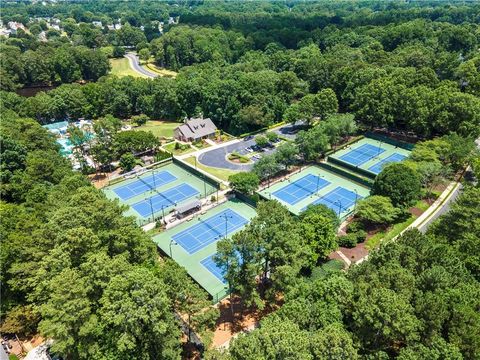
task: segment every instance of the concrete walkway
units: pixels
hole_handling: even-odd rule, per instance
[[[400,236],[407,231],[411,229],[416,228],[421,232],[425,232],[429,225],[435,220],[442,214],[448,211],[451,203],[457,198],[461,190],[462,186],[460,182],[451,182],[438,198],[428,209],[406,228],[390,241],[394,241]],[[357,265],[368,259],[368,255],[361,259],[356,262]]]

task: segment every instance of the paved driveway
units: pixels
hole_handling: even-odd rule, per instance
[[[245,154],[248,152],[244,149],[255,144],[255,140],[253,139],[248,141],[242,141],[222,147],[217,148],[203,153],[198,156],[198,161],[204,165],[211,167],[221,168],[233,170],[237,170],[250,171],[254,164],[236,164],[231,162],[226,159],[227,154],[234,152],[237,152],[241,154]]]
[[[251,140],[243,141],[244,140],[232,144],[210,150],[203,153],[198,156],[198,161],[204,165],[211,167],[221,168],[233,170],[249,171],[253,168],[253,163],[247,164],[238,164],[228,161],[226,157],[228,153],[236,152],[243,155],[248,153],[245,149],[250,146],[255,145],[255,140],[253,137]],[[272,130],[281,136],[293,140],[295,139],[296,133],[295,129],[290,125],[285,125],[285,126]],[[273,153],[276,149],[267,149],[262,155]]]

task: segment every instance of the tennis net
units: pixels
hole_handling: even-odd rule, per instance
[[[153,187],[148,183],[139,177],[138,178],[139,180],[149,187],[152,191],[156,192],[156,193],[167,201],[172,204],[175,204],[175,202],[171,200],[164,195],[155,188]]]

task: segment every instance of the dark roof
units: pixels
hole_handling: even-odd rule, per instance
[[[216,127],[210,118],[193,118],[188,120],[177,128],[185,137],[190,138],[197,138],[206,136],[211,134],[215,132],[217,128]]]

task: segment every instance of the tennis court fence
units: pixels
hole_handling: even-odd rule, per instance
[[[172,163],[172,158],[167,158],[165,159],[164,159],[146,166],[142,167],[142,169],[138,170],[131,171],[123,174],[120,174],[109,179],[108,184],[109,186],[124,181],[124,180],[134,176],[139,176],[148,171],[154,168],[160,167]]]
[[[228,287],[225,287],[224,289],[212,295],[212,300],[213,304],[217,304],[218,303],[229,295],[229,292]]]
[[[366,132],[365,137],[383,142],[409,151],[412,151],[415,145],[413,144],[398,140],[393,139],[389,137],[379,134],[371,132]]]
[[[251,206],[255,208],[257,207],[257,201],[259,201],[252,196],[253,197],[251,197],[237,191],[233,191],[235,197]]]
[[[204,172],[200,171],[191,165],[175,157],[172,157],[172,159],[173,163],[191,173],[195,175],[211,185],[217,189],[220,189],[221,183],[216,180],[206,175]]]
[[[353,171],[358,173],[364,177],[374,180],[376,176],[376,174],[367,170],[353,165],[347,162],[337,158],[329,157],[328,162],[332,163],[332,164],[346,168],[349,170]]]
[[[344,168],[335,165],[330,163],[321,162],[317,165],[326,170],[337,174],[348,179],[360,184],[369,188],[373,185],[373,179],[370,177],[364,177],[353,173]],[[328,161],[330,162],[333,159],[329,157]],[[352,166],[355,171],[358,169]],[[343,167],[343,161],[342,164]]]

